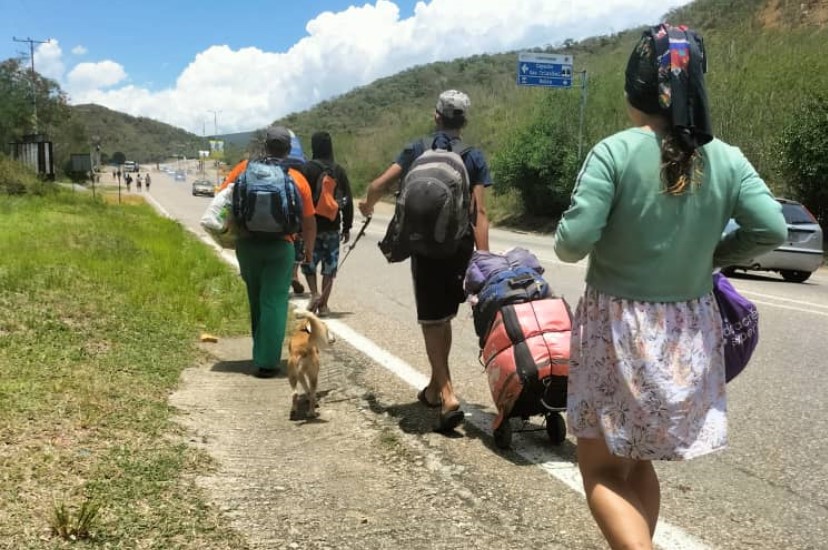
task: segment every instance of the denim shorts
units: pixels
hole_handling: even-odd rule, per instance
[[[321,272],[323,276],[336,276],[339,261],[340,235],[340,231],[325,231],[317,234],[314,250],[313,261],[311,264],[302,263],[302,272],[306,275],[315,275],[319,263],[323,264]]]

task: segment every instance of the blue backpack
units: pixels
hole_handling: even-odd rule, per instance
[[[255,238],[266,239],[278,239],[301,231],[303,203],[296,183],[289,173],[287,166],[273,159],[251,160],[235,184],[233,192],[232,209],[234,219],[245,235]]]
[[[478,295],[478,302],[473,308],[473,317],[475,330],[480,342],[480,347],[483,348],[486,337],[497,313],[504,306],[519,303],[529,302],[552,297],[552,293],[548,283],[536,270],[525,266],[519,266],[512,269],[501,271],[488,277]]]

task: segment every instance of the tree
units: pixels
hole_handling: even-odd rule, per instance
[[[790,186],[797,199],[813,212],[822,223],[828,222],[828,97],[824,96],[815,98],[803,106],[794,116],[790,124],[784,133],[782,142],[784,154],[783,164],[790,181]]]
[[[514,188],[519,189],[525,213],[558,219],[569,205],[578,167],[576,130],[566,116],[570,112],[574,98],[549,94],[543,101],[529,124],[517,130],[493,159],[493,170],[497,175],[496,191]]]
[[[112,163],[116,165],[122,165],[127,159],[126,160],[126,155],[122,152],[118,151],[118,152],[113,153],[111,159]]]
[[[35,94],[38,113],[38,132],[49,133],[55,130],[66,116],[68,111],[67,98],[56,82],[28,70],[20,59],[8,59],[0,63],[0,115],[0,141],[4,144],[21,139],[23,135],[32,133],[32,94]]]

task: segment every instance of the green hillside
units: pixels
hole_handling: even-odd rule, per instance
[[[204,138],[173,126],[144,117],[135,117],[94,104],[72,106],[72,115],[81,125],[88,137],[99,136],[104,161],[117,152],[122,152],[128,160],[134,160],[140,163],[159,162],[178,154],[183,154],[189,157],[197,156],[197,151],[208,148]]]
[[[539,185],[541,201],[529,200],[536,214],[556,216],[562,200],[545,200],[551,196],[567,198],[579,164],[577,153],[579,90],[526,89],[515,84],[517,53],[485,55],[416,67],[276,121],[293,128],[307,145],[312,132],[323,128],[333,133],[337,159],[350,170],[354,184],[360,189],[387,166],[405,142],[430,130],[433,105],[439,92],[450,87],[465,90],[472,99],[471,121],[465,133],[466,140],[481,145],[492,161],[502,216],[517,206],[511,187]],[[702,31],[709,56],[708,85],[716,136],[741,147],[777,193],[787,193],[785,172],[781,160],[781,138],[794,113],[813,97],[828,89],[828,29],[828,9],[823,1],[787,2],[781,0],[700,0],[664,16],[672,24],[687,24]],[[584,134],[585,150],[602,138],[627,126],[623,89],[623,73],[628,55],[642,29],[636,29],[574,43],[560,36],[549,39],[569,45],[544,51],[573,53],[576,72],[586,70],[589,76],[588,97]]]

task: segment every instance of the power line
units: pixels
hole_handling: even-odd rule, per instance
[[[31,82],[32,104],[33,108],[32,119],[33,134],[37,134],[38,132],[37,104],[36,97],[36,78],[34,58],[34,44],[40,44],[51,43],[48,39],[44,41],[40,40],[35,40],[28,37],[25,39],[19,39],[13,36],[13,41],[23,43],[28,43],[30,52],[31,74]]]

